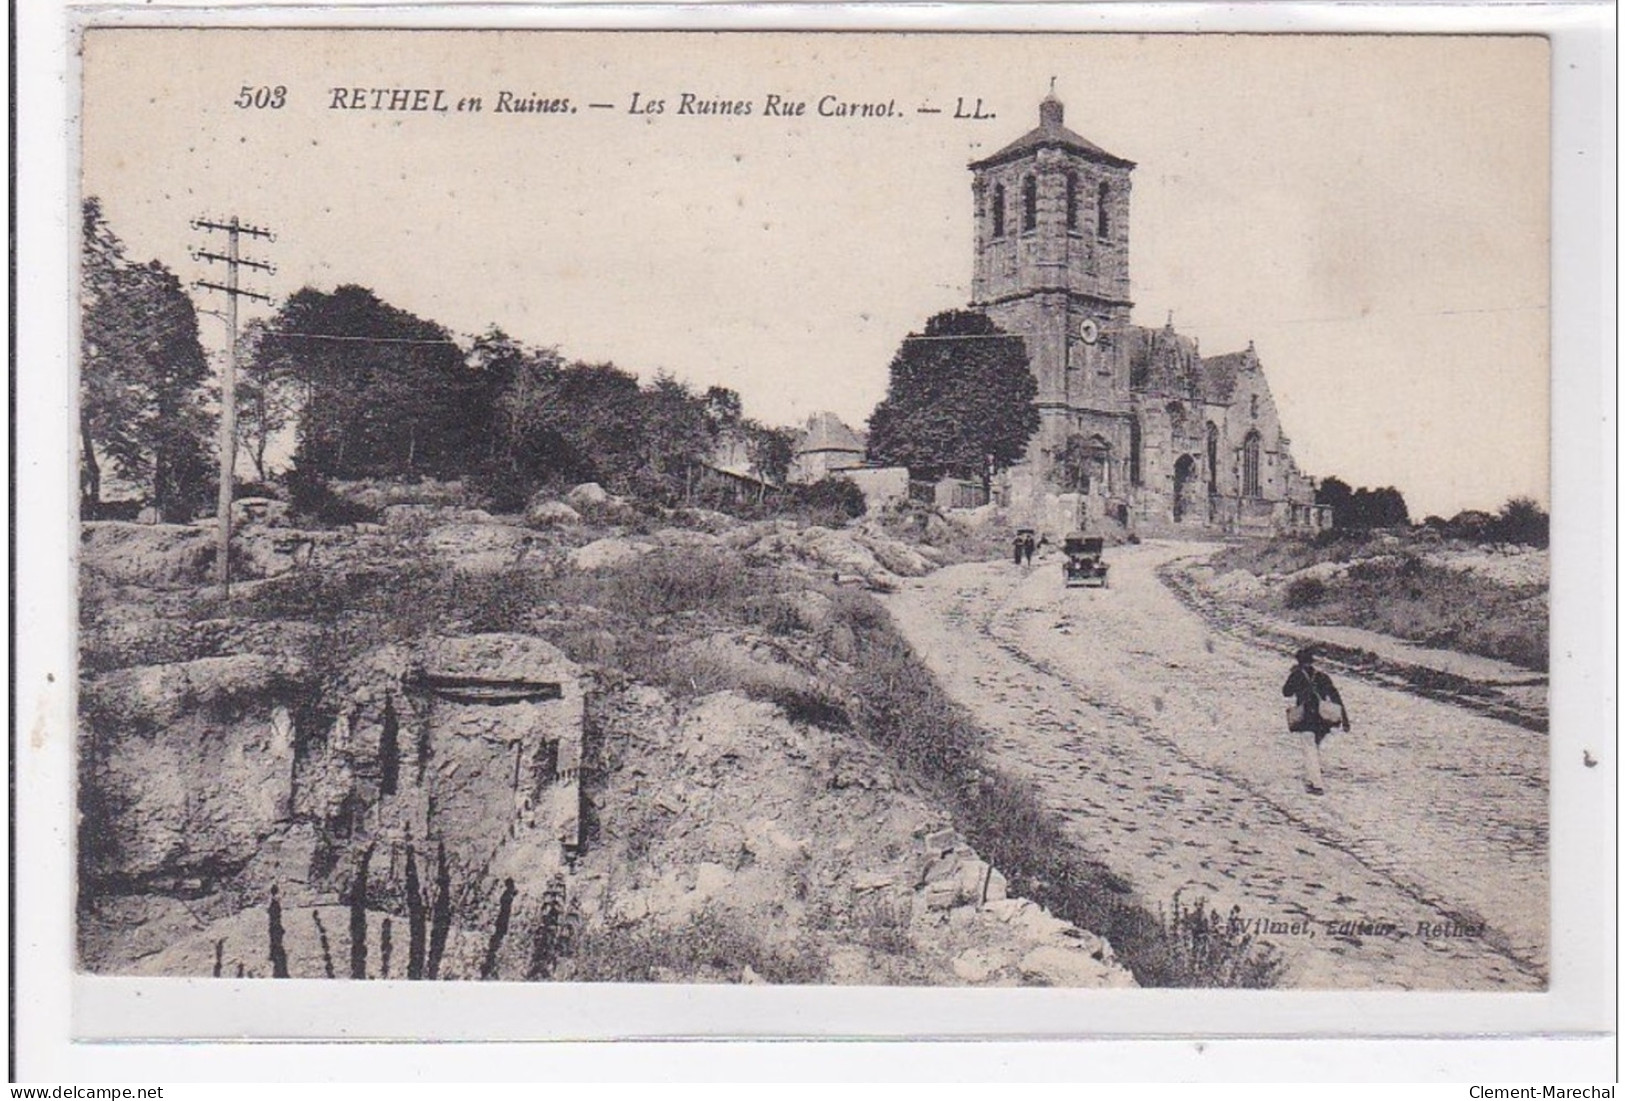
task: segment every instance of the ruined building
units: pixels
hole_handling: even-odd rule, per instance
[[[1039,106],[1039,126],[971,166],[975,209],[973,303],[1005,330],[1023,336],[1037,382],[1041,425],[1025,460],[1007,473],[1006,488],[1011,507],[1065,524],[1153,532],[1192,527],[1232,530],[1317,529],[1330,524],[1329,511],[1314,504],[1314,484],[1295,464],[1255,349],[1206,358],[1194,341],[1168,326],[1153,330],[1131,325],[1130,200],[1134,163],[1104,150],[1063,126],[1063,105],[1052,92]]]

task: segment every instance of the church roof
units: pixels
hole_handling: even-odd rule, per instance
[[[825,411],[813,414],[809,419],[798,442],[796,450],[798,454],[819,451],[843,451],[863,453],[867,447],[859,436],[833,413]]]
[[[1243,351],[1203,358],[1202,387],[1204,401],[1220,404],[1228,404],[1233,398],[1237,373],[1247,365],[1250,352]]]
[[[1059,148],[1087,158],[1126,168],[1136,167],[1133,162],[1110,153],[1064,126],[1062,122],[1064,113],[1062,105],[1052,91],[1040,105],[1040,125],[988,157],[972,162],[971,169],[990,167],[1020,158],[1034,151],[1045,148]]]

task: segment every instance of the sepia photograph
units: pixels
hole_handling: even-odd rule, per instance
[[[72,939],[78,973],[184,979],[1303,991],[1545,992],[1554,972],[1549,515],[1552,504],[1551,44],[1541,35],[994,34],[273,28],[91,25],[79,31],[73,414],[78,480]]]

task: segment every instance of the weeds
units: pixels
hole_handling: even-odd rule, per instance
[[[859,894],[853,901],[851,922],[858,942],[872,949],[889,954],[907,956],[915,951],[916,946],[910,931],[913,910],[912,897],[880,891]]]
[[[533,981],[551,977],[560,959],[569,953],[573,945],[573,915],[567,905],[565,881],[562,873],[555,873],[544,893],[539,921],[536,926],[532,944],[532,953],[526,978]]]
[[[1238,906],[1225,918],[1202,897],[1189,906],[1184,904],[1180,892],[1175,892],[1169,912],[1158,910],[1165,952],[1154,964],[1167,981],[1157,984],[1183,987],[1261,989],[1276,986],[1284,963],[1272,945],[1257,943],[1241,918]]]
[[[709,905],[693,914],[686,923],[671,927],[594,928],[581,936],[570,958],[569,979],[589,982],[740,981],[746,968],[767,982],[777,984],[803,984],[820,982],[827,972],[827,960],[806,943],[787,948],[769,945],[735,916]]]

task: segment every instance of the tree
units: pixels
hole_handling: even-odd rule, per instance
[[[471,357],[483,377],[484,401],[490,408],[486,463],[480,469],[488,491],[505,500],[522,500],[536,485],[551,480],[592,480],[620,491],[628,490],[645,460],[644,396],[635,377],[611,364],[566,364],[554,349],[525,348],[494,327],[476,341]]]
[[[264,339],[267,327],[264,321],[257,319],[246,325],[239,340],[241,363],[237,384],[237,429],[240,450],[248,455],[254,466],[256,479],[262,482],[268,478],[268,452],[272,441],[294,421],[299,407],[299,388],[297,380],[287,369],[283,357],[272,350],[285,351],[286,343]]]
[[[796,433],[793,429],[768,427],[754,420],[747,419],[742,422],[747,434],[747,451],[752,465],[758,474],[767,481],[783,486],[787,480],[790,466],[795,454]]]
[[[1352,487],[1336,476],[1330,476],[1321,480],[1316,490],[1315,499],[1317,504],[1330,507],[1334,524],[1338,526],[1349,526],[1350,511],[1349,507],[1353,492]]]
[[[610,363],[594,364],[574,364],[561,372],[556,389],[550,394],[546,411],[549,423],[565,445],[566,471],[576,477],[590,478],[619,491],[630,489],[643,458],[643,401],[636,377]]]
[[[686,384],[668,374],[660,373],[642,395],[643,460],[639,472],[645,491],[671,502],[691,495],[694,466],[713,452],[715,440],[708,416],[708,399],[694,394]]]
[[[1549,542],[1549,515],[1530,497],[1516,497],[1507,501],[1502,507],[1493,525],[1494,536],[1501,541],[1536,547],[1546,547]]]
[[[524,347],[493,324],[474,344],[469,359],[483,378],[482,404],[490,411],[484,477],[506,480],[522,489],[520,495],[528,495],[531,484],[561,465],[560,458],[565,445],[550,422],[564,364],[556,350]]]
[[[708,388],[703,398],[706,421],[714,436],[731,428],[739,426],[743,420],[743,408],[739,394],[730,388],[714,385]]]
[[[887,395],[870,417],[869,456],[878,463],[907,466],[911,472],[931,479],[947,475],[979,479],[988,487],[993,472],[1020,460],[1039,425],[1036,384],[1021,338],[1004,333],[980,311],[943,312],[928,320],[924,334],[909,334],[892,360]]]
[[[262,341],[277,371],[296,379],[302,392],[296,462],[308,472],[325,477],[462,473],[483,456],[488,429],[488,406],[480,400],[484,378],[468,366],[445,328],[385,303],[367,288],[344,284],[328,294],[308,287],[293,294],[278,312]]]
[[[175,275],[159,262],[129,262],[123,245],[106,222],[98,200],[89,197],[83,204],[81,295],[81,492],[85,515],[93,515],[100,501],[103,455],[120,477],[142,486],[149,501],[166,521],[188,521],[210,495],[213,481],[209,442],[215,420],[208,408],[209,366],[199,338],[196,310]]]
[[[1316,491],[1316,504],[1331,506],[1335,526],[1347,529],[1364,529],[1408,526],[1410,522],[1408,508],[1400,491],[1393,487],[1351,489],[1347,483],[1334,476],[1323,479]]]

